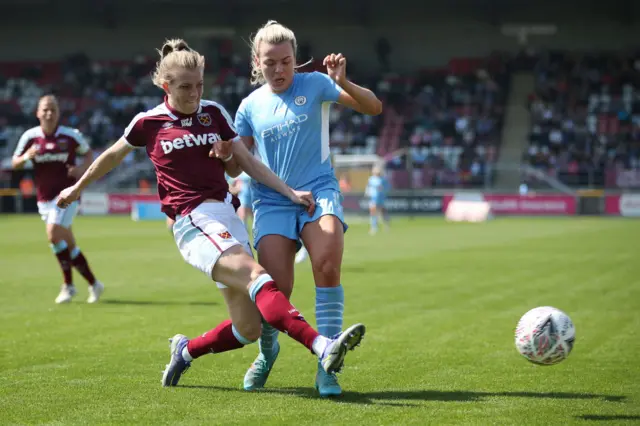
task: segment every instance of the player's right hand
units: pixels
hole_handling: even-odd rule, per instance
[[[58,207],[62,208],[66,208],[73,202],[78,200],[80,196],[80,190],[74,185],[63,190],[59,195],[56,203]]]
[[[34,145],[32,145],[25,153],[23,157],[24,157],[25,160],[31,160],[35,157],[38,152],[39,149],[38,146]]]
[[[298,191],[292,190],[292,195],[291,199],[294,203],[302,205],[306,207],[306,210],[311,217],[314,214],[316,205],[313,195],[310,191]]]

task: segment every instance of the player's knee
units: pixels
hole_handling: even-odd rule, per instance
[[[256,342],[261,336],[262,327],[260,321],[256,321],[258,322],[246,323],[237,325],[234,325],[238,331],[245,340],[244,344],[248,344]]]
[[[57,244],[65,239],[65,235],[63,231],[60,226],[54,225],[49,225],[47,228],[47,236],[49,243],[53,244]]]
[[[330,253],[327,253],[316,258],[312,263],[312,267],[314,271],[314,275],[318,275],[322,276],[322,283],[330,285],[334,283],[339,286],[340,276],[340,260]]]
[[[251,265],[249,266],[250,272],[250,278],[251,282],[255,281],[257,279],[262,275],[267,274],[267,273],[266,269],[259,264],[259,263],[252,259],[251,260]]]

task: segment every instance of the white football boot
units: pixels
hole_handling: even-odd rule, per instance
[[[96,280],[96,282],[88,287],[89,291],[89,296],[86,302],[90,304],[98,302],[104,290],[104,286],[101,282]]]
[[[63,284],[60,291],[59,295],[56,297],[55,302],[57,304],[67,303],[71,302],[72,298],[76,295],[77,291],[74,285],[69,285]]]

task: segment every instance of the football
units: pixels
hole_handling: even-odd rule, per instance
[[[567,314],[556,308],[548,306],[534,308],[524,314],[518,322],[515,333],[515,345],[520,354],[533,363],[541,365],[553,365],[559,363],[568,357],[574,345],[575,339],[575,328],[573,322]]]

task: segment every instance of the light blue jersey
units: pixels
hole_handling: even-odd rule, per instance
[[[235,179],[241,181],[241,187],[238,196],[239,199],[242,207],[251,207],[252,200],[251,181],[251,177],[247,175],[247,174],[243,172]]]
[[[312,190],[314,186],[325,182],[332,183],[338,188],[337,182],[330,159],[329,138],[329,116],[330,104],[337,101],[342,89],[325,74],[314,72],[295,74],[291,85],[287,91],[282,93],[273,93],[267,85],[262,86],[243,100],[236,115],[235,124],[237,133],[241,136],[253,136],[260,159],[289,186],[297,190]],[[254,202],[280,202],[286,204],[291,202],[277,192],[259,183],[254,183]]]
[[[381,176],[376,176],[374,175],[369,178],[366,190],[366,193],[370,200],[370,202],[378,206],[383,204],[386,198],[386,195],[389,189],[389,184],[386,178]]]
[[[241,181],[240,190],[237,196],[240,202],[241,206],[251,208],[252,199],[251,194],[251,177],[244,172],[238,176],[234,178],[225,173],[225,178],[230,187],[231,186],[235,185],[237,181]]]
[[[288,199],[274,190],[256,182],[252,186],[252,193],[254,213],[254,240],[256,247],[262,235],[277,234],[295,240],[299,240],[299,234],[305,224],[316,220],[323,215],[331,214],[337,216],[344,224],[339,186],[330,160],[329,137],[329,120],[330,104],[337,101],[341,92],[340,87],[325,74],[315,72],[295,74],[290,87],[283,93],[273,93],[267,84],[259,88],[242,101],[235,118],[235,127],[239,136],[252,136],[260,159],[292,189],[312,191],[316,199],[317,208],[313,217],[309,217],[301,206],[295,205]]]

